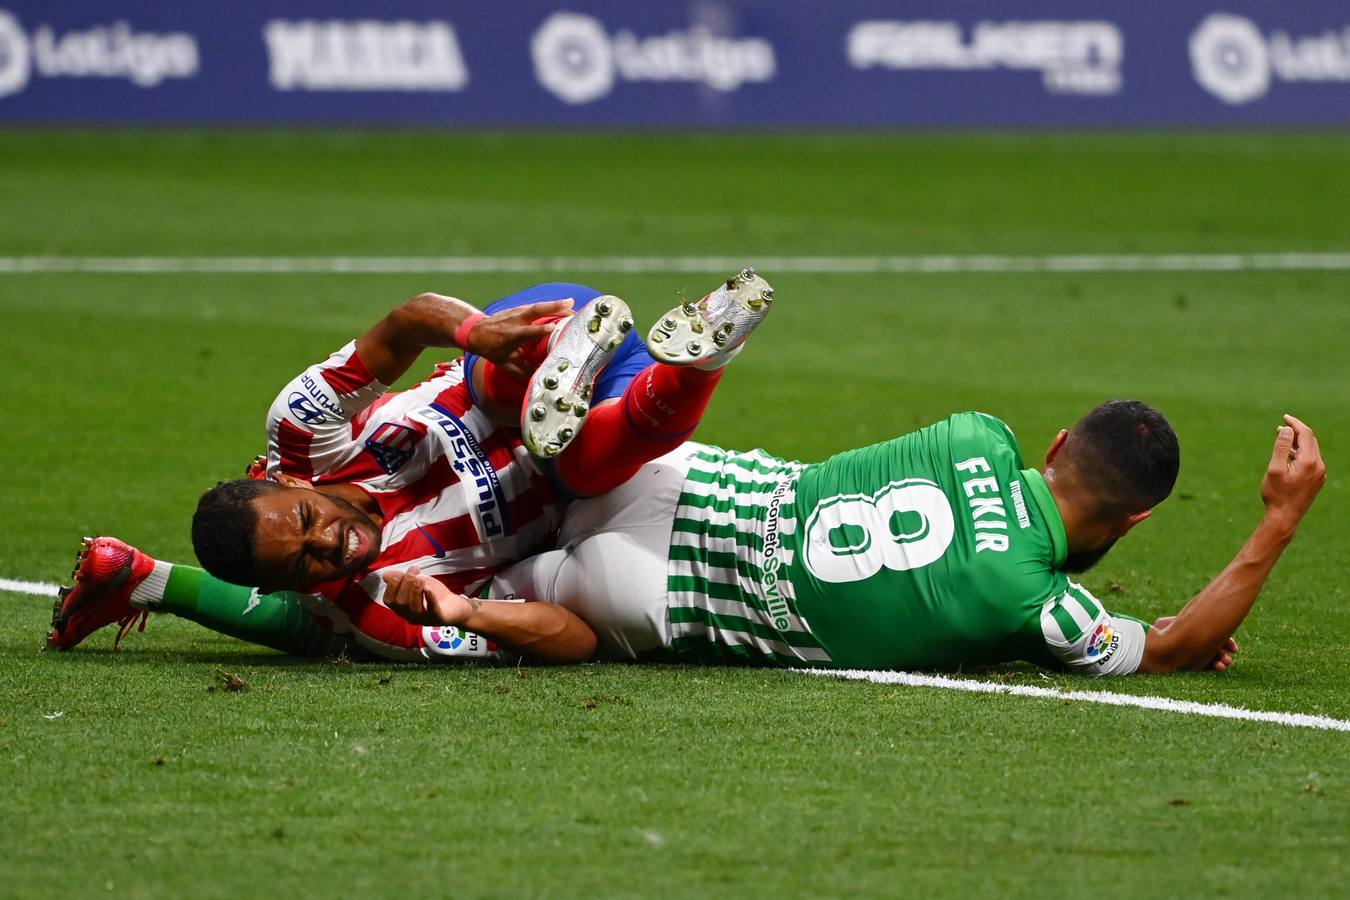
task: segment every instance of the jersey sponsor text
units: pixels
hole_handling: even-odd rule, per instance
[[[443,407],[433,405],[414,411],[414,415],[440,428],[449,438],[448,445],[456,460],[451,466],[462,476],[460,482],[473,505],[474,518],[481,538],[485,540],[503,535],[507,529],[505,500],[495,469],[470,431],[460,419]]]
[[[792,482],[785,480],[776,487],[770,496],[763,552],[762,583],[769,611],[774,627],[781,631],[790,630],[789,606],[779,587],[779,573],[782,566],[781,556],[778,552],[780,545],[780,510],[783,499]]]

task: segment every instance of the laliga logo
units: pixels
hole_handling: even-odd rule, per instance
[[[458,628],[451,626],[428,626],[425,631],[425,639],[429,647],[443,651],[450,651],[458,649],[464,642],[464,638]]]
[[[0,97],[16,93],[24,89],[29,79],[30,71],[30,61],[27,37],[15,18],[7,12],[0,10]]]
[[[1267,46],[1263,36],[1250,19],[1222,14],[1210,15],[1192,34],[1189,45],[1192,68],[1196,82],[1227,104],[1241,104],[1258,98],[1268,93],[1271,77]]]
[[[1103,623],[1098,625],[1089,639],[1087,653],[1089,658],[1102,663],[1113,654],[1118,646],[1120,638],[1107,624]],[[1102,659],[1098,660],[1099,655]]]
[[[549,18],[534,34],[531,44],[531,51],[537,78],[544,87],[567,103],[582,104],[607,95],[614,86],[614,71],[611,45],[607,34],[599,21],[589,16],[560,12]]]
[[[539,84],[568,104],[579,105],[603,98],[613,90],[616,80],[664,82],[700,82],[718,91],[729,92],[748,82],[768,82],[777,73],[773,45],[760,38],[733,39],[721,37],[700,26],[642,39],[626,29],[610,35],[599,20],[589,15],[560,12],[549,17],[532,36],[531,53]]]
[[[38,25],[30,36],[11,13],[0,8],[0,98],[24,90],[33,74],[48,78],[105,78],[124,79],[141,88],[152,88],[167,79],[191,78],[197,74],[199,67],[199,50],[194,36],[185,32],[157,33],[134,31],[127,21],[119,21],[58,34],[49,24]]]
[[[1350,82],[1350,27],[1343,27],[1341,31],[1327,30],[1320,34],[1294,36],[1281,30],[1264,35],[1253,21],[1243,17],[1216,13],[1206,18],[1191,35],[1189,46],[1193,75],[1200,85],[1223,102],[1235,105],[1257,100],[1269,92],[1272,82]]]

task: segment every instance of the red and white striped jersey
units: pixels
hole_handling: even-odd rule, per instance
[[[345,610],[384,596],[383,570],[415,566],[458,592],[472,592],[501,568],[549,547],[561,519],[560,503],[552,483],[521,443],[518,431],[492,423],[472,402],[459,361],[439,365],[428,379],[405,391],[390,393],[367,369],[351,343],[292,380],[278,395],[269,412],[267,471],[309,479],[315,484],[354,483],[374,498],[384,516],[380,554],[369,568],[352,579],[319,586],[316,590]]]

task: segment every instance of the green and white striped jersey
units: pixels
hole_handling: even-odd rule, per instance
[[[756,450],[745,454],[707,446],[692,457],[673,522],[668,569],[670,648],[675,653],[726,659],[762,660],[792,664],[831,660],[795,610],[793,584],[780,576],[795,554],[792,543],[783,539],[796,533],[795,489],[803,464],[781,460]]]
[[[1060,571],[1067,551],[1063,522],[1041,473],[1024,467],[1013,433],[997,418],[966,412],[902,437],[807,466],[756,452],[740,453],[709,447],[695,454],[676,509],[668,562],[669,651],[678,657],[864,668],[955,667],[1021,659],[1093,674],[1129,674],[1141,660],[1146,627],[1137,620],[1107,612],[1091,594]]]

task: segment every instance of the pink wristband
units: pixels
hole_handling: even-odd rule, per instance
[[[468,342],[470,334],[474,327],[481,321],[488,316],[482,312],[476,312],[464,320],[454,333],[453,338],[455,345],[466,351],[469,349]]]

